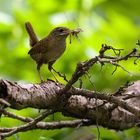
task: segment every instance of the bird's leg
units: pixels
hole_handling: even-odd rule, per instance
[[[51,73],[55,79],[56,81],[57,83],[58,81],[56,77],[52,71],[53,70],[54,70],[52,66],[55,61],[52,61],[48,63],[48,68]]]
[[[42,63],[38,63],[37,65],[37,69],[38,73],[41,83],[43,82],[43,80],[40,73],[40,69],[42,65]]]
[[[50,70],[51,73],[55,79],[56,82],[58,82],[58,81],[54,73]]]

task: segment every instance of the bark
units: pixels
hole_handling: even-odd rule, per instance
[[[40,109],[52,109],[58,112],[62,112],[66,116],[73,117],[81,119],[90,119],[92,125],[96,125],[97,121],[99,125],[106,127],[110,129],[122,130],[130,128],[135,126],[139,126],[140,118],[140,101],[139,103],[140,97],[140,81],[136,81],[131,85],[119,91],[118,94],[110,95],[105,94],[78,88],[72,87],[67,91],[65,91],[62,95],[61,91],[63,91],[64,85],[51,81],[47,81],[43,83],[37,84],[21,84],[12,82],[5,80],[0,80],[0,98],[9,103],[9,108],[14,108],[12,109],[20,110],[28,107]],[[5,109],[7,108],[5,103]]]

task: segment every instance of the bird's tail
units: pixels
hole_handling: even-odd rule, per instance
[[[32,47],[39,41],[37,35],[36,35],[32,26],[30,22],[26,22],[25,25],[26,30],[30,38],[30,46]]]

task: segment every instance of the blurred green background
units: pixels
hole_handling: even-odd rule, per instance
[[[124,54],[132,50],[136,45],[137,40],[140,39],[140,0],[129,1],[131,0],[0,0],[0,78],[25,83],[35,83],[39,82],[39,78],[37,74],[35,62],[27,54],[30,48],[29,43],[28,36],[25,30],[24,24],[26,21],[30,21],[39,37],[40,38],[45,37],[55,26],[65,26],[74,29],[78,27],[82,28],[84,32],[79,35],[80,42],[74,38],[72,38],[72,44],[69,44],[69,39],[67,39],[67,49],[63,56],[53,65],[56,70],[66,74],[69,79],[78,62],[87,60],[97,55],[100,48],[101,48],[101,44],[105,43],[116,48],[121,48],[126,50],[121,54]],[[136,80],[140,78],[139,70],[140,72],[139,60],[137,61],[137,65],[132,64],[134,60],[119,63],[134,74],[130,75],[121,69],[119,67],[114,75],[111,74],[115,67],[108,65],[104,66],[101,70],[100,64],[96,64],[90,71],[91,79],[94,83],[98,91],[112,92],[116,91],[119,87],[127,81]],[[12,140],[18,137],[22,140],[31,138],[35,140],[67,140],[71,139],[76,140],[80,140],[80,137],[85,138],[84,140],[96,139],[97,133],[96,127],[85,127],[80,129],[65,129],[49,131],[40,131],[38,130],[25,133],[20,133],[12,137],[8,138],[8,140]],[[121,132],[101,128],[101,140],[140,140],[140,130],[135,128]],[[1,118],[0,126],[13,126],[21,124],[20,122],[4,117]],[[34,109],[27,109],[20,111],[12,111],[25,116],[34,116],[38,114],[38,111]],[[44,65],[41,70],[44,79],[49,78],[53,78],[52,76],[48,71],[47,66]],[[84,82],[83,87],[89,89],[93,88],[86,77],[81,78]],[[67,119],[60,114],[55,114],[55,119],[58,120]],[[52,121],[52,115],[47,119]],[[59,78],[60,82],[64,82],[63,79]],[[114,53],[109,52],[110,55]],[[75,85],[78,86],[79,82]]]

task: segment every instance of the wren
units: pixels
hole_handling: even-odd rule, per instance
[[[73,30],[71,30],[65,27],[57,27],[52,30],[48,35],[48,36],[40,40],[39,41],[30,23],[28,22],[26,22],[25,25],[28,35],[29,33],[30,40],[30,44],[31,48],[28,53],[30,55],[32,59],[36,61],[37,65],[37,70],[39,74],[40,80],[43,81],[43,80],[40,73],[40,69],[43,64],[48,64],[48,68],[51,73],[52,67],[52,66],[55,62],[64,52],[66,48],[66,38],[75,31]]]

